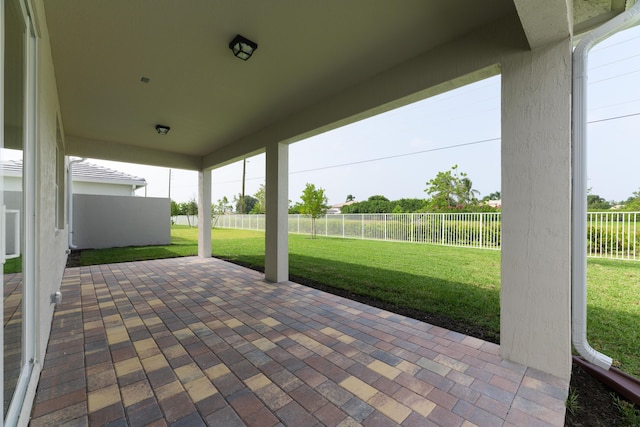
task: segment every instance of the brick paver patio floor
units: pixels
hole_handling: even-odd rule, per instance
[[[501,359],[497,345],[290,282],[275,284],[265,282],[262,274],[219,260],[193,257],[66,269],[62,287],[63,301],[56,309],[49,345],[32,413],[31,426],[40,426],[257,426],[463,426],[563,426],[567,383],[554,377]]]

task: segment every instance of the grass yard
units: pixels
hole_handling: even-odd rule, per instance
[[[392,306],[407,307],[426,313],[435,314],[486,331],[488,336],[497,339],[499,334],[500,251],[495,251],[416,244],[319,237],[315,241],[304,235],[289,235],[290,275],[380,300]],[[588,259],[588,338],[593,347],[612,357],[616,365],[635,376],[640,376],[640,263],[627,261]],[[197,255],[197,229],[184,226],[173,226],[170,246],[88,250],[81,252],[80,265],[85,265]],[[212,233],[212,251],[214,256],[257,268],[264,267],[264,232],[216,229]]]
[[[635,376],[640,377],[640,262],[598,259],[588,259],[588,292],[587,299],[588,307],[587,322],[588,340],[593,347],[614,359],[614,365]]]
[[[171,233],[171,245],[163,246],[136,247],[116,248],[89,250],[82,251],[80,262],[81,265],[91,265],[131,261],[138,260],[144,260],[190,256],[197,255],[198,250],[197,239],[197,229],[186,226],[172,226]]]
[[[6,260],[6,262],[3,267],[3,270],[4,274],[10,274],[17,273],[22,271],[22,258],[21,256],[19,257]]]

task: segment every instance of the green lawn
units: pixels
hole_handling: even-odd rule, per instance
[[[392,305],[409,307],[423,312],[447,317],[461,324],[483,329],[489,338],[497,339],[499,332],[500,251],[496,251],[417,244],[318,237],[315,241],[304,235],[289,235],[291,277],[303,278],[355,293],[374,297]],[[598,350],[614,358],[616,365],[633,375],[640,376],[640,356],[637,344],[640,340],[640,262],[588,259],[588,332],[590,343]],[[184,226],[173,226],[171,245],[141,248],[124,248],[83,251],[79,262],[85,265],[193,255],[197,254],[197,229]],[[264,232],[215,229],[212,233],[212,251],[215,256],[259,268],[264,267]]]
[[[597,259],[588,259],[588,293],[587,297],[588,309],[587,327],[589,343],[596,349],[612,357],[616,366],[640,378],[640,262]]]
[[[19,257],[6,260],[6,262],[3,267],[3,270],[4,274],[10,274],[20,272],[22,271],[22,258],[21,256]]]

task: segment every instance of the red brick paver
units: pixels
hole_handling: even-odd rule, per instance
[[[265,282],[261,274],[215,259],[183,258],[67,269],[62,286],[63,301],[56,309],[48,350],[32,414],[31,426],[73,425],[172,426],[391,426],[442,425],[465,426],[563,426],[567,382],[501,359],[497,345],[290,282],[275,284]]]

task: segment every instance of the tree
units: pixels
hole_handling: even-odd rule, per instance
[[[315,223],[317,218],[325,214],[328,208],[327,204],[328,200],[325,194],[325,190],[321,188],[316,188],[314,184],[307,183],[301,196],[302,204],[300,213],[311,217],[312,221],[312,238],[315,238],[316,234],[316,230]]]
[[[348,194],[346,198],[346,202],[354,201],[355,199],[355,198],[352,194]]]
[[[288,212],[290,214],[301,214],[302,207],[302,203],[298,202],[292,205],[290,200]]]
[[[436,177],[427,182],[427,187],[425,190],[431,197],[428,203],[428,208],[438,210],[467,205],[476,204],[477,200],[475,196],[478,192],[472,188],[472,183],[465,173],[457,171],[458,166],[454,165],[450,170],[443,172],[438,172]]]
[[[460,175],[464,177],[460,181],[460,185],[457,196],[460,203],[465,205],[470,204],[476,204],[477,200],[476,196],[480,192],[472,188],[473,186],[472,181],[463,173]]]
[[[223,215],[229,213],[232,209],[227,197],[223,195],[223,198],[218,200],[216,204],[212,206],[212,214],[217,215]]]
[[[425,200],[415,198],[409,199],[405,198],[394,201],[390,201],[386,197],[379,195],[375,195],[368,198],[368,200],[351,204],[341,208],[342,213],[404,213],[419,212],[425,209]]]
[[[190,216],[197,215],[198,213],[198,205],[196,201],[193,198],[187,202],[181,203],[180,206],[181,214],[187,216],[187,220],[190,227],[191,227]]]
[[[422,211],[425,207],[426,202],[424,199],[410,198],[404,198],[396,201],[395,204],[400,207],[402,213],[409,213],[418,212]]]
[[[627,200],[624,205],[624,209],[628,211],[640,211],[640,188],[639,190],[632,193],[633,195],[627,199]]]
[[[603,198],[598,195],[592,194],[587,194],[587,210],[607,210],[611,208],[611,203],[608,202]]]
[[[245,195],[243,199],[242,194],[238,194],[238,196],[235,196],[234,199],[236,209],[236,213],[241,214],[251,212],[254,206],[257,202],[257,199],[249,195]]]
[[[256,214],[264,214],[266,211],[266,190],[264,182],[260,186],[258,191],[253,195],[257,201],[249,213]]]
[[[176,202],[173,200],[171,200],[170,205],[170,215],[173,217],[181,214],[180,205]]]
[[[483,198],[482,201],[487,202],[485,201],[496,200],[501,200],[501,193],[500,191],[496,191],[496,192],[491,193]]]

